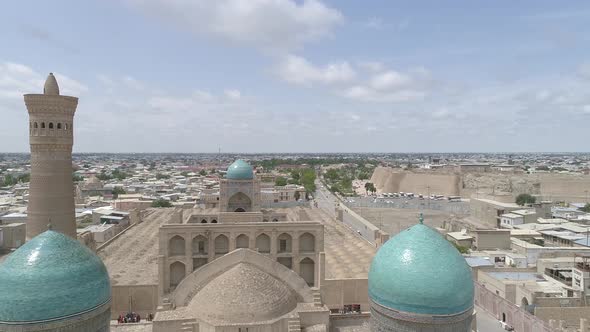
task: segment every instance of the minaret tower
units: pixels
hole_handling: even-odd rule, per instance
[[[30,148],[31,152],[31,171],[28,210],[28,218],[26,228],[27,240],[47,230],[50,223],[53,230],[63,233],[76,239],[76,231],[74,197],[74,189],[72,175],[73,120],[79,98],[59,95],[59,87],[54,76],[51,72],[45,82],[43,94],[24,94],[24,99],[29,115]]]

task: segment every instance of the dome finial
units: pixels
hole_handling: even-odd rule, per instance
[[[56,79],[53,73],[49,73],[49,74],[45,82],[44,87],[43,93],[46,95],[59,95],[59,87],[57,83]]]
[[[419,218],[419,223],[422,224],[423,224],[424,219],[423,214],[424,213],[420,213]]]
[[[47,227],[48,230],[52,230],[52,227],[51,218],[48,218],[48,222]]]

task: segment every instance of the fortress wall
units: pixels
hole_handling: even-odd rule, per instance
[[[551,174],[532,174],[528,176],[533,180],[540,183],[540,192],[543,199],[552,200],[563,200],[573,202],[582,202],[586,201],[587,195],[590,195],[590,176],[586,175]],[[584,192],[588,190],[588,194]]]
[[[558,174],[554,173],[520,174],[496,172],[482,173],[473,172],[467,173],[446,173],[442,171],[430,171],[424,170],[410,171],[390,168],[378,167],[374,172],[370,181],[374,183],[379,193],[388,192],[408,192],[425,194],[430,193],[448,196],[455,195],[467,198],[474,197],[482,197],[505,202],[513,202],[515,197],[521,193],[528,193],[539,196],[541,200],[546,200],[576,202],[583,202],[590,198],[590,176],[586,175]]]
[[[388,192],[408,192],[425,194],[437,194],[451,196],[456,195],[460,195],[461,179],[458,175],[450,173],[436,173],[432,172],[426,173],[419,173],[397,170],[389,168],[377,167],[371,178],[371,182],[374,183],[379,193]]]

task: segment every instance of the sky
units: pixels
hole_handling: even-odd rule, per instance
[[[590,1],[489,1],[225,0],[165,0],[41,1],[24,0],[6,2],[0,14],[0,152],[28,152],[28,117],[22,94],[40,92],[49,71],[56,75],[62,94],[80,97],[75,119],[75,152],[218,152],[252,153],[257,152],[589,152],[590,132]]]

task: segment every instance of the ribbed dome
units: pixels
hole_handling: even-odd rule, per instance
[[[56,80],[55,76],[51,72],[48,76],[44,85],[44,94],[47,95],[59,95],[59,87]]]
[[[214,324],[241,323],[249,323],[266,321],[278,318],[291,311],[297,306],[298,296],[288,285],[249,263],[239,263],[209,282],[193,297],[188,306],[189,310],[193,312],[206,321]]]
[[[98,256],[82,244],[61,233],[53,231],[46,231],[31,240],[11,254],[0,266],[0,321],[9,322],[36,322],[57,319],[85,312],[108,302],[111,297],[111,291],[108,273],[105,266]]]
[[[372,262],[368,277],[369,297],[375,302],[386,307],[401,311],[422,314],[445,315],[462,313],[472,307],[474,294],[472,275],[470,269],[465,260],[454,247],[435,230],[422,224],[418,224],[402,232],[388,241],[379,249]]]
[[[242,159],[238,159],[228,167],[226,175],[226,179],[241,180],[250,180],[254,178],[253,170],[252,166]]]

